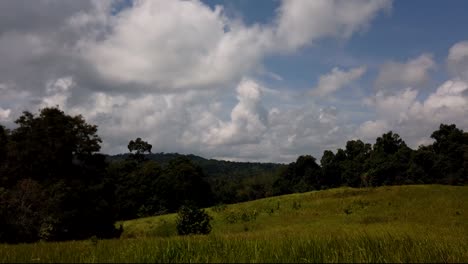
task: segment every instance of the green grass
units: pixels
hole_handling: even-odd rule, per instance
[[[268,198],[234,205],[220,206],[206,210],[213,216],[213,232],[206,236],[180,237],[176,235],[174,214],[139,219],[123,222],[124,232],[121,239],[114,240],[86,241],[13,245],[0,245],[0,262],[187,262],[451,262],[468,262],[468,186],[461,187],[435,185],[401,186],[362,189],[343,188]]]

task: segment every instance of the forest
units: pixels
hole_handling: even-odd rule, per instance
[[[98,127],[88,123],[81,115],[71,116],[56,108],[43,108],[36,114],[25,111],[15,122],[17,127],[9,129],[0,124],[0,243],[13,243],[86,239],[94,236],[98,238],[110,238],[119,237],[124,227],[115,225],[116,221],[176,212],[182,205],[189,203],[202,207],[248,201],[266,197],[346,186],[353,187],[373,187],[387,185],[431,184],[466,185],[468,181],[468,133],[451,124],[443,124],[429,136],[434,140],[432,144],[420,146],[412,150],[399,135],[390,131],[377,138],[374,144],[366,143],[360,140],[350,140],[338,151],[325,150],[319,162],[311,155],[299,156],[296,161],[287,165],[267,163],[244,163],[210,160],[192,155],[170,154],[152,154],[152,145],[138,137],[129,141],[127,154],[111,156],[100,153],[101,139],[98,134]]]

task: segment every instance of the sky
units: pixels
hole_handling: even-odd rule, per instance
[[[343,148],[348,140],[358,139],[373,144],[378,137],[390,130],[400,135],[411,148],[431,143],[430,135],[441,123],[454,125],[468,131],[468,15],[468,1],[396,0],[266,0],[142,1],[120,0],[113,1],[95,0],[2,0],[0,4],[0,124],[14,129],[14,121],[26,110],[37,114],[40,108],[57,106],[70,115],[82,114],[87,122],[98,126],[98,133],[103,140],[101,152],[109,154],[126,153],[129,140],[139,137],[153,145],[152,152],[195,154],[203,157],[228,160],[290,163],[300,155],[308,154],[320,159],[324,150]]]

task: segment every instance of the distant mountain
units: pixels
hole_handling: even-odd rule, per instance
[[[191,160],[195,164],[201,167],[206,177],[212,179],[221,177],[225,179],[240,179],[254,177],[263,174],[275,174],[280,169],[285,167],[286,165],[282,164],[272,163],[244,162],[236,162],[203,158],[192,154],[187,155],[176,153],[155,153],[151,154],[146,154],[146,157],[159,163],[163,168],[169,161],[179,157],[185,157]],[[117,161],[125,159],[129,154],[118,154],[116,155],[111,155],[107,156],[109,161]]]

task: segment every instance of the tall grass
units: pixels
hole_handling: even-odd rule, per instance
[[[331,190],[275,197],[239,204],[211,208],[207,211],[214,217],[212,234],[205,236],[193,236],[183,237],[175,236],[175,214],[133,220],[123,222],[125,232],[120,240],[94,240],[56,243],[43,243],[12,245],[0,245],[0,262],[84,262],[88,263],[105,262],[300,262],[430,262],[444,263],[468,262],[468,187],[433,186],[402,186],[361,189],[342,188]]]
[[[180,262],[273,262],[371,262],[431,262],[444,263],[465,262],[468,258],[466,241],[441,240],[430,236],[413,237],[404,235],[385,234],[371,235],[363,233],[351,235],[346,234],[312,237],[299,237],[284,235],[273,237],[255,237],[239,235],[229,236],[184,237],[162,238],[153,238],[99,241],[96,245],[89,241],[54,243],[42,243],[19,245],[0,245],[0,258],[2,262],[39,262],[43,263],[72,262],[100,263],[105,262],[161,262],[165,263]]]

